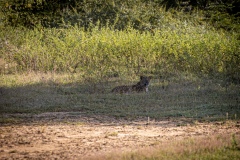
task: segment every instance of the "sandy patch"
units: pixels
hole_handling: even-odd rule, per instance
[[[23,159],[41,159],[50,158],[65,159],[63,158],[79,159],[87,157],[95,156],[99,154],[105,154],[123,151],[134,151],[145,147],[156,146],[167,141],[173,141],[193,137],[202,137],[214,135],[224,135],[229,134],[229,138],[233,134],[240,135],[240,126],[239,122],[219,122],[203,123],[197,122],[193,123],[183,122],[173,120],[150,121],[149,125],[146,118],[132,121],[126,120],[122,120],[101,116],[102,117],[96,116],[87,117],[83,115],[77,115],[69,113],[43,113],[45,114],[33,115],[20,115],[24,117],[24,121],[18,124],[5,124],[0,126],[0,159],[18,158]],[[15,115],[7,115],[11,117]]]

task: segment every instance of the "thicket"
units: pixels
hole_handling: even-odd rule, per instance
[[[196,9],[186,13],[183,9],[179,10],[168,9],[161,7],[159,1],[102,1],[98,0],[86,1],[69,1],[73,4],[56,3],[46,3],[55,1],[25,1],[14,6],[9,3],[5,3],[1,13],[2,17],[0,24],[1,29],[0,33],[1,57],[5,63],[1,70],[2,73],[7,73],[31,71],[49,72],[47,71],[79,73],[85,77],[99,78],[125,75],[140,74],[150,74],[157,75],[168,74],[178,71],[217,76],[223,78],[239,83],[240,75],[240,70],[239,35],[235,19],[228,22],[233,26],[225,30],[213,27],[210,23],[206,21],[206,12]]]
[[[152,29],[162,27],[159,24],[159,16],[158,9],[163,6],[167,11],[181,10],[187,13],[192,13],[197,10],[203,12],[203,20],[211,23],[217,28],[222,28],[228,30],[233,30],[238,31],[239,29],[240,16],[239,12],[240,8],[240,0],[162,0],[138,0],[134,1],[120,0],[4,0],[0,2],[1,7],[1,11],[4,15],[2,18],[5,24],[13,26],[22,26],[30,28],[36,27],[40,25],[44,27],[67,27],[67,25],[76,25],[87,27],[91,24],[96,24],[98,20],[103,25],[110,24],[115,26],[116,29],[125,29],[128,23],[132,23],[134,28],[140,30]],[[118,21],[114,20],[118,19]]]

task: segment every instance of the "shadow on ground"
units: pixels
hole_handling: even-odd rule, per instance
[[[176,119],[206,120],[237,119],[240,117],[240,85],[232,85],[227,88],[223,87],[216,82],[210,80],[206,81],[160,81],[156,79],[151,82],[148,93],[115,94],[111,93],[111,88],[119,84],[115,82],[107,82],[95,84],[85,84],[74,83],[70,84],[44,83],[8,88],[4,87],[0,88],[0,101],[1,123],[10,122],[15,120],[19,122],[24,119],[28,121],[41,120],[41,116],[45,113],[49,114],[49,117],[42,118],[50,121],[54,119],[58,121],[67,121],[81,117],[92,117],[100,122],[110,123],[117,121],[141,119],[147,122],[148,118],[157,120]],[[51,114],[56,112],[60,112],[62,114]]]

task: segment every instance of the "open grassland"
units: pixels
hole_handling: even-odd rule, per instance
[[[56,74],[43,74],[29,73],[31,74],[13,75],[4,75],[1,79],[1,98],[0,102],[1,108],[1,113],[31,113],[54,112],[62,112],[66,111],[83,112],[87,114],[107,115],[108,116],[130,118],[147,117],[160,119],[171,118],[188,118],[204,120],[205,119],[239,119],[240,115],[240,90],[239,85],[232,84],[227,87],[223,85],[221,80],[199,79],[182,74],[168,80],[152,79],[149,89],[149,93],[115,94],[111,93],[111,89],[117,85],[128,84],[133,84],[137,82],[139,78],[131,80],[114,78],[110,80],[96,83],[86,82],[77,82],[78,75]],[[65,83],[68,81],[72,83]]]
[[[132,12],[139,26],[142,19],[154,18],[155,27],[145,22],[138,31],[133,23],[126,23],[122,29],[117,30],[115,26],[122,24],[121,18],[127,18],[118,16],[111,20],[111,25],[95,20],[95,23],[88,22],[88,28],[75,25],[65,24],[64,27],[54,28],[45,28],[40,25],[30,30],[25,28],[17,27],[10,27],[0,22],[0,157],[4,159],[10,158],[57,158],[122,159],[240,159],[239,149],[240,89],[240,52],[239,34],[233,31],[229,32],[214,28],[204,21],[201,12],[196,10],[189,15],[180,11],[167,12],[162,8],[157,8],[150,18],[137,8],[130,10],[123,7],[125,13]],[[150,82],[149,93],[113,94],[110,90],[119,85],[134,84],[139,81],[139,75],[150,75],[154,78]]]

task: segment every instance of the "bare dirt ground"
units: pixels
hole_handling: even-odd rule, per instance
[[[202,137],[214,135],[229,135],[230,138],[232,134],[240,135],[240,122],[235,121],[209,122],[195,122],[184,119],[179,120],[174,120],[172,119],[157,121],[145,119],[133,120],[134,121],[111,118],[102,116],[84,116],[84,114],[76,114],[65,112],[60,113],[46,113],[35,115],[15,115],[5,115],[5,119],[20,119],[15,123],[5,123],[0,126],[0,159],[84,159],[88,159],[102,155],[111,154],[118,152],[126,152],[133,151],[152,146],[153,147],[157,146],[162,143],[170,141],[175,141],[193,137]]]

